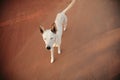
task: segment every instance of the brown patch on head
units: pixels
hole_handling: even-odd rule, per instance
[[[52,27],[51,30],[54,34],[55,33],[57,32],[56,25],[54,22],[51,26]]]

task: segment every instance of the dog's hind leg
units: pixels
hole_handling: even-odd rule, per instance
[[[67,16],[65,14],[64,24],[63,22],[64,31],[66,31],[67,27]]]
[[[51,63],[55,62],[54,61],[54,48],[52,48],[51,51]]]

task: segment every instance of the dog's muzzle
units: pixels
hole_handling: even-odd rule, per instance
[[[47,50],[50,50],[52,48],[49,46],[47,46]]]

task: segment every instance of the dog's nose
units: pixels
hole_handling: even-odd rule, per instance
[[[47,49],[50,50],[52,48],[49,46],[47,46]]]

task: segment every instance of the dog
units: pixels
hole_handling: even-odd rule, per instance
[[[57,14],[55,21],[51,26],[51,29],[44,30],[44,29],[40,24],[40,31],[42,34],[42,36],[46,46],[46,50],[47,49],[51,51],[51,63],[55,62],[54,61],[54,47],[57,47],[58,49],[58,54],[62,53],[61,52],[61,40],[63,32],[64,31],[66,31],[67,25],[67,19],[66,12],[72,7],[75,2],[75,0],[72,0],[70,4],[61,12]]]

